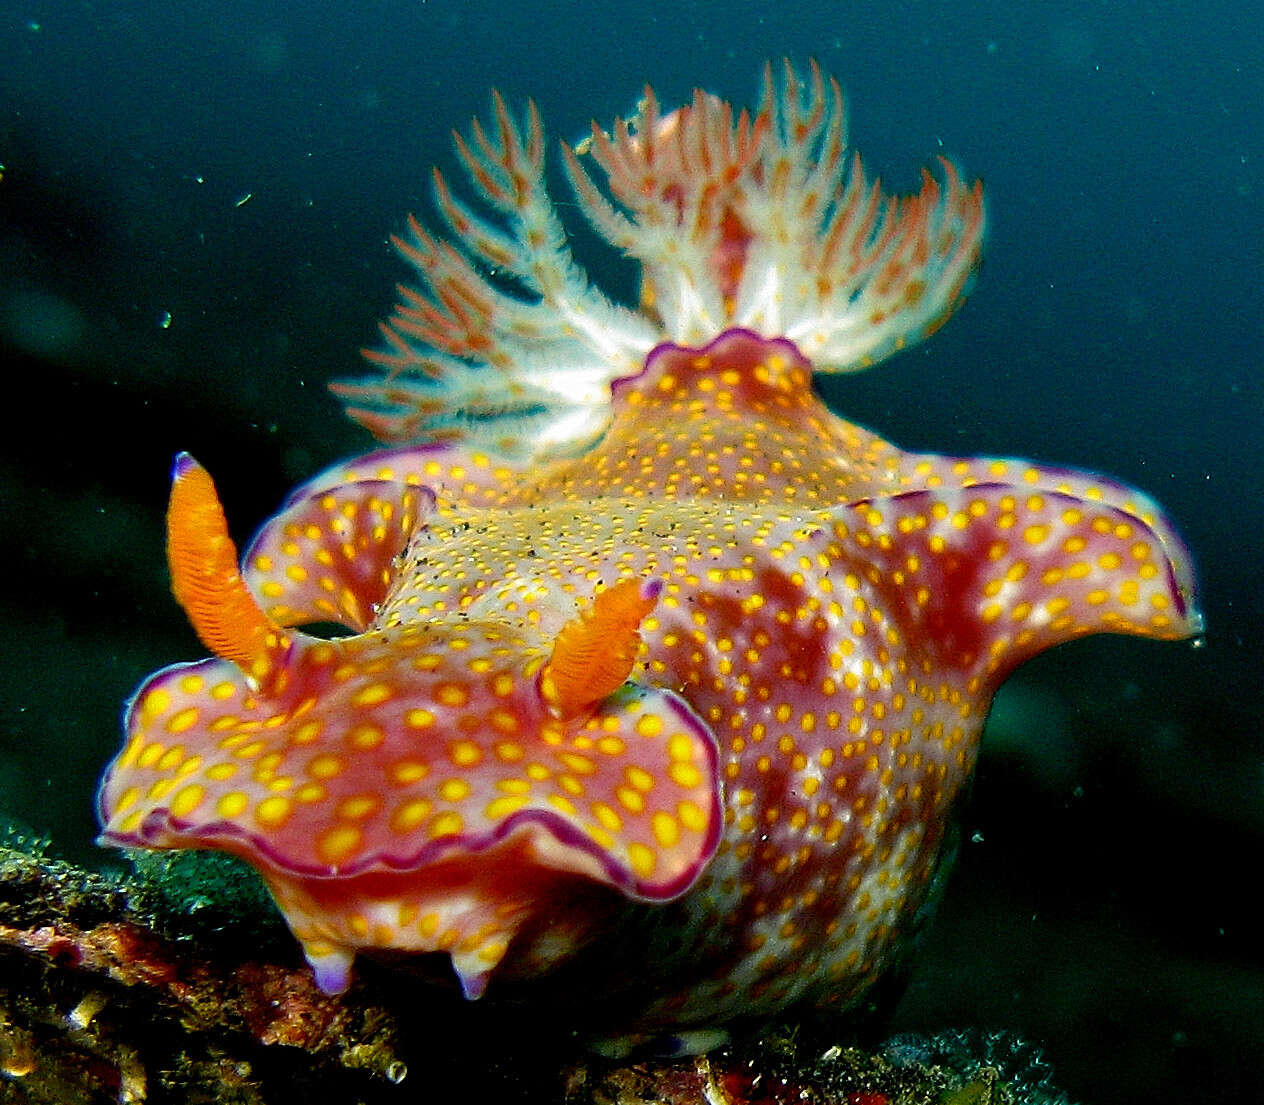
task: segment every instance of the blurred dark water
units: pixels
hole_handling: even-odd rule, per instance
[[[161,520],[172,454],[187,448],[214,472],[240,540],[307,474],[368,444],[325,393],[326,380],[352,372],[406,271],[384,242],[409,210],[428,210],[428,166],[453,167],[448,131],[487,109],[489,87],[536,100],[555,138],[629,110],[647,79],[670,104],[696,85],[749,103],[765,56],[815,57],[849,89],[855,142],[892,188],[911,188],[921,164],[943,149],[987,181],[991,222],[987,259],[972,301],[933,341],[870,373],[824,383],[835,410],[911,448],[1024,455],[1109,472],[1153,492],[1177,519],[1196,554],[1208,625],[1203,647],[1096,638],[1042,657],[1007,684],[993,711],[955,878],[898,1018],[898,1028],[974,1025],[1012,1028],[1044,1043],[1069,1092],[1088,1102],[1264,1101],[1264,966],[1253,899],[1264,846],[1264,603],[1258,577],[1264,526],[1264,320],[1264,24],[1252,4],[793,4],[363,3],[358,5],[7,3],[0,10],[0,330],[8,390],[0,466],[5,647],[0,673],[0,813],[53,838],[53,852],[94,864],[94,780],[117,746],[119,706],[146,672],[202,651],[167,592]],[[596,281],[630,295],[627,266],[594,248],[583,256]]]

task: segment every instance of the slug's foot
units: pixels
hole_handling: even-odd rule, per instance
[[[348,949],[325,943],[305,943],[303,947],[305,956],[313,971],[317,985],[323,993],[333,995],[340,994],[346,991],[350,984],[350,975],[354,954]]]

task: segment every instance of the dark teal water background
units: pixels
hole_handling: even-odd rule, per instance
[[[492,85],[516,102],[534,96],[554,136],[579,137],[589,122],[629,111],[647,79],[670,105],[696,85],[750,103],[765,57],[817,58],[849,90],[854,141],[891,188],[914,187],[920,166],[941,150],[986,179],[992,223],[985,264],[971,302],[932,342],[867,374],[828,382],[837,411],[915,449],[1016,454],[1111,472],[1154,493],[1181,524],[1199,563],[1208,630],[1203,648],[1097,638],[1044,657],[1010,682],[994,708],[957,876],[896,1023],[902,1030],[973,1024],[1014,1029],[1043,1042],[1069,1092],[1086,1102],[1264,1101],[1264,959],[1255,905],[1264,863],[1264,19],[1253,3],[631,3],[507,2],[122,3],[3,1],[0,10],[0,332],[5,370],[0,445],[0,620],[0,813],[52,838],[52,853],[98,864],[91,801],[96,775],[117,746],[119,705],[146,672],[202,651],[166,590],[161,521],[171,455],[187,448],[214,472],[241,540],[307,474],[368,444],[325,393],[325,381],[352,372],[406,271],[384,242],[409,210],[427,211],[429,165],[452,166],[448,131],[485,112]],[[630,295],[628,269],[595,248],[583,255],[595,279]]]

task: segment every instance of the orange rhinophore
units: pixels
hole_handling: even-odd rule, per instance
[[[638,628],[656,603],[661,589],[660,581],[644,581],[628,578],[597,594],[589,611],[566,624],[557,636],[550,659],[542,674],[542,694],[551,707],[562,717],[574,716],[598,703],[622,685],[630,676],[642,641]]]
[[[276,655],[284,652],[289,643],[281,629],[268,618],[240,575],[236,548],[229,535],[226,520],[209,473],[187,454],[181,454],[175,462],[168,514],[168,557],[174,593],[204,644],[217,655],[231,661],[256,682],[265,679],[273,669]]]

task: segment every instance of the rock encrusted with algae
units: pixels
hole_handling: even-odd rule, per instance
[[[712,1054],[668,1062],[601,1067],[581,1066],[570,1069],[565,1105],[764,1105],[947,1105],[1070,1105],[1069,1099],[1052,1086],[1050,1069],[1037,1048],[1013,1034],[955,1030],[931,1036],[901,1036],[875,1049],[824,1042],[820,1036],[794,1031],[769,1031],[739,1047],[726,1047]]]
[[[314,1099],[371,1100],[375,1089],[398,1084],[407,1070],[398,1055],[395,1019],[386,1009],[364,1000],[335,1001],[320,993],[281,940],[269,947],[265,920],[239,921],[219,903],[208,903],[201,917],[183,915],[152,879],[116,880],[20,850],[0,848],[0,1100],[63,1105],[104,1102],[227,1101],[247,1103]]]
[[[316,990],[263,891],[232,860],[200,854],[143,861],[127,875],[104,876],[46,858],[41,847],[10,837],[0,843],[0,1102],[65,1105],[213,1102],[278,1105],[305,1102],[515,1101],[531,1105],[790,1105],[1065,1105],[1037,1051],[1011,1037],[968,1033],[899,1038],[873,1051],[791,1029],[769,1031],[703,1057],[629,1063],[577,1059],[577,1049],[534,1016],[493,1016],[435,992],[419,1002],[415,983],[392,971],[370,972],[347,993],[333,998]]]

